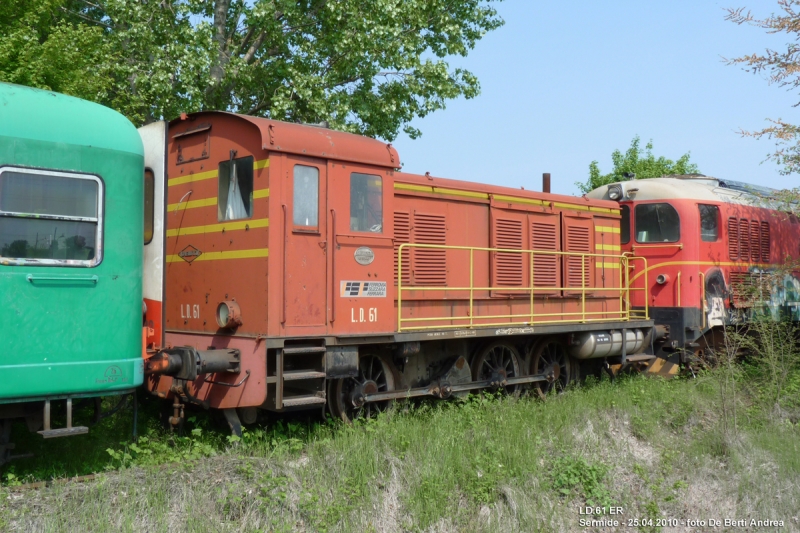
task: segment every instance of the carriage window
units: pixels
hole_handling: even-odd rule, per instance
[[[680,238],[680,220],[677,212],[670,204],[664,203],[657,203],[653,204],[641,204],[636,206],[635,211],[635,229],[636,241],[640,243],[661,242],[677,242]]]
[[[630,209],[628,205],[621,205],[620,208],[621,213],[620,230],[620,244],[628,244],[630,240]]]
[[[318,227],[319,197],[319,168],[300,165],[295,165],[294,170],[293,193],[293,222],[295,226],[303,226],[316,229]]]
[[[382,181],[379,176],[356,173],[352,173],[350,185],[350,231],[382,233]]]
[[[713,205],[701,205],[699,207],[701,234],[701,241],[714,242],[718,240],[718,230],[719,208]]]
[[[98,177],[58,172],[11,168],[0,169],[0,257],[27,260],[33,264],[65,264],[80,266],[94,266],[102,259],[96,248],[101,239],[102,220],[102,182]]]
[[[144,173],[144,244],[147,245],[152,241],[154,232],[154,204],[155,182],[154,174],[150,169],[146,169]]]
[[[219,164],[218,175],[218,220],[222,221],[248,218],[252,216],[253,168],[254,160],[252,156],[224,161]]]

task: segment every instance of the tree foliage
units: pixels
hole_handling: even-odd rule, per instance
[[[447,56],[466,55],[486,33],[504,23],[487,0],[3,0],[0,12],[0,80],[55,90],[93,100],[117,109],[138,124],[184,112],[219,109],[291,121],[314,122],[326,120],[335,128],[392,140],[402,128],[414,138],[421,132],[409,126],[411,120],[443,108],[449,99],[477,96],[480,88],[477,78],[467,70],[449,67]]]
[[[739,65],[746,71],[755,74],[766,75],[768,83],[777,85],[791,91],[800,89],[800,28],[800,0],[777,0],[781,12],[762,19],[756,18],[744,8],[729,8],[726,19],[739,25],[746,24],[761,28],[772,34],[786,33],[790,41],[784,50],[766,50],[762,53],[755,53],[727,60],[728,65]],[[758,139],[765,138],[776,140],[776,149],[767,157],[783,167],[781,173],[786,174],[800,172],[800,127],[778,118],[768,120],[770,125],[758,131],[740,131],[742,135]]]
[[[657,158],[652,154],[653,146],[652,140],[648,142],[643,151],[640,145],[640,137],[635,135],[628,150],[624,153],[616,149],[612,154],[613,170],[607,174],[602,174],[597,161],[592,161],[589,166],[589,179],[584,183],[578,182],[574,183],[581,191],[585,193],[604,185],[629,179],[634,174],[636,179],[641,179],[659,177],[667,175],[695,174],[699,172],[696,164],[690,162],[690,153],[684,154],[675,161],[666,158],[662,156]]]

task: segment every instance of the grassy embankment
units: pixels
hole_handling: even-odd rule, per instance
[[[622,521],[631,518],[784,520],[782,531],[800,531],[800,376],[795,358],[780,368],[760,360],[757,365],[727,365],[693,379],[662,380],[632,375],[615,382],[588,383],[543,402],[531,397],[486,398],[473,395],[467,402],[425,403],[413,408],[401,405],[379,418],[351,426],[300,421],[264,424],[247,432],[242,442],[232,444],[225,429],[199,414],[185,437],[173,439],[151,418],[142,426],[144,436],[138,444],[120,443],[114,432],[129,432],[129,420],[120,417],[110,426],[61,442],[20,441],[19,448],[36,445],[40,458],[20,461],[0,472],[0,531],[574,531],[579,529],[580,507],[587,505],[623,506]],[[104,471],[91,482],[58,484],[42,489],[17,490],[14,486],[31,480]],[[668,527],[664,531],[690,530]]]

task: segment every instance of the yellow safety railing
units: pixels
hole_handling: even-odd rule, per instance
[[[430,329],[511,326],[528,326],[549,324],[644,320],[649,318],[648,301],[645,293],[643,309],[633,309],[631,305],[631,291],[645,291],[647,286],[647,262],[645,258],[632,256],[628,253],[617,255],[539,250],[528,250],[405,243],[398,247],[397,270],[398,331]],[[469,253],[469,286],[439,286],[403,285],[403,253],[411,254],[411,248],[462,251]],[[530,257],[530,285],[523,287],[503,286],[485,287],[475,286],[474,280],[475,268],[475,252],[517,254]],[[468,300],[467,314],[436,317],[403,317],[403,294],[411,291],[436,292],[463,292],[464,296],[453,300]],[[581,286],[534,286],[535,261],[537,256],[580,258]],[[528,295],[529,312],[524,313],[475,315],[475,291],[490,291]],[[580,311],[569,311],[553,313],[537,313],[535,307],[537,293],[551,294],[555,292],[580,293]],[[595,257],[596,268],[619,269],[619,287],[587,287],[586,273],[593,263]],[[610,293],[612,299],[617,295],[619,302],[619,310],[587,311],[587,293]],[[631,271],[635,261],[643,262],[644,287],[631,287]],[[561,268],[562,262],[557,262],[556,268]]]

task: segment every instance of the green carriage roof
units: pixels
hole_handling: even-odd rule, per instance
[[[88,146],[143,155],[143,145],[136,129],[127,118],[115,111],[101,105],[77,98],[53,92],[0,82],[0,137],[23,138],[73,145]]]

